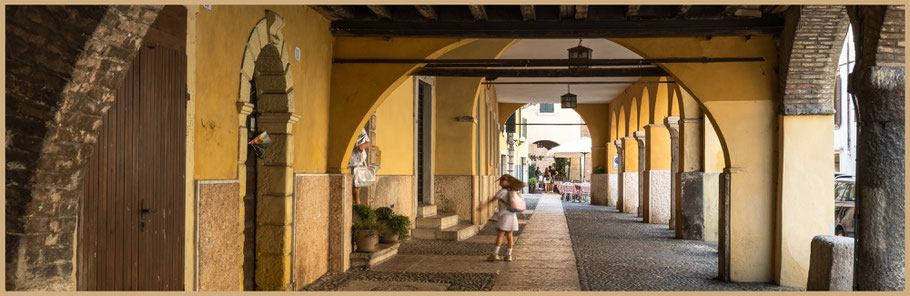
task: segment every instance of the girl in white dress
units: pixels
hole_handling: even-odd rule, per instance
[[[478,207],[479,210],[497,201],[498,203],[497,211],[490,220],[496,220],[498,233],[492,254],[488,257],[487,261],[495,261],[500,259],[499,253],[503,240],[504,235],[507,240],[507,247],[506,254],[502,259],[506,261],[513,261],[512,253],[512,249],[514,245],[513,236],[513,232],[519,229],[517,214],[508,210],[510,195],[518,195],[524,186],[523,182],[506,173],[499,179],[499,183],[502,189],[496,193],[494,197]]]

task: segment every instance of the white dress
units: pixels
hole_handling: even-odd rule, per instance
[[[510,192],[508,189],[503,188],[495,194],[498,199],[498,209],[494,216],[497,221],[497,229],[504,231],[509,231],[511,232],[519,230],[519,226],[518,221],[517,214],[509,211],[508,208],[508,196]]]
[[[370,142],[370,139],[366,132],[364,127],[359,135],[356,141],[350,157],[348,167],[351,168],[357,167],[363,165],[363,162],[366,157],[366,151],[358,151],[357,146],[359,146],[366,142]]]

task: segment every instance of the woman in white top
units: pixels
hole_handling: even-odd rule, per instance
[[[499,183],[502,188],[496,195],[486,202],[478,207],[479,210],[495,202],[498,202],[498,207],[496,212],[491,219],[496,221],[498,231],[493,253],[488,257],[488,261],[500,260],[499,254],[500,246],[502,245],[504,235],[507,239],[507,253],[502,260],[509,261],[513,261],[512,253],[512,249],[514,245],[513,236],[513,232],[519,230],[517,214],[508,210],[510,195],[520,194],[519,191],[525,186],[523,182],[506,173],[499,179]]]
[[[351,172],[353,175],[353,168],[365,165],[364,163],[366,156],[365,150],[370,146],[370,139],[367,134],[365,129],[362,129],[361,132],[356,141],[348,165]],[[352,191],[353,193],[353,203],[356,205],[360,204],[359,195],[361,189],[355,186]]]

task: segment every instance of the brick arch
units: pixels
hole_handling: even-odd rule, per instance
[[[821,114],[835,114],[833,98],[835,90],[833,80],[836,74],[840,53],[849,25],[845,7],[841,5],[798,5],[788,10],[785,15],[787,21],[781,37],[782,44],[779,48],[780,54],[779,92],[781,96],[780,113],[786,115]]]
[[[236,105],[238,110],[238,178],[241,183],[239,195],[241,201],[246,193],[245,180],[248,142],[246,117],[256,108],[259,113],[257,117],[257,128],[268,133],[272,141],[265,153],[257,171],[256,205],[256,262],[279,262],[292,256],[282,250],[293,248],[280,248],[273,247],[290,245],[291,218],[284,214],[292,205],[293,190],[287,184],[293,183],[293,127],[300,117],[295,112],[293,78],[290,68],[289,58],[282,31],[285,23],[281,16],[266,9],[265,16],[254,27],[245,47],[240,75],[240,88]],[[276,264],[256,264],[254,276],[257,288],[263,290],[286,290],[290,270]],[[254,106],[250,101],[251,81],[255,83],[258,106]],[[241,218],[245,211],[241,208]],[[242,242],[237,245],[242,249]]]
[[[117,86],[137,53],[148,27],[154,22],[163,5],[148,6],[8,6],[6,11],[7,27],[7,128],[6,289],[11,290],[75,290],[74,271],[75,232],[84,167],[96,143],[103,117],[113,102]]]

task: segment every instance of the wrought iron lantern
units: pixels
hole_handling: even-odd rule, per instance
[[[582,41],[580,38],[579,45],[575,47],[568,49],[568,59],[573,62],[578,61],[587,61],[591,60],[592,56],[592,49],[585,47],[581,45]],[[569,69],[581,69],[588,68],[588,66],[570,66]]]
[[[569,89],[567,93],[561,96],[561,108],[576,108],[577,106],[577,95],[571,93],[570,90],[570,85],[567,85]]]

